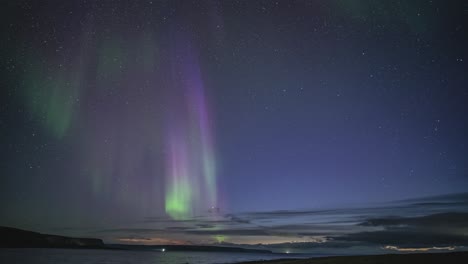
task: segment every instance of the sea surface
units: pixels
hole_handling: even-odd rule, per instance
[[[236,253],[218,252],[202,252],[178,251],[172,252],[120,250],[79,249],[32,249],[0,249],[0,263],[5,264],[184,264],[188,263],[193,264],[234,263],[238,262],[258,260],[265,260],[283,258],[300,258],[298,256],[283,254]]]

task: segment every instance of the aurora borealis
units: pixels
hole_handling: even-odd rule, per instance
[[[217,207],[216,173],[213,139],[211,128],[211,119],[208,114],[208,110],[200,68],[189,39],[177,36],[174,50],[171,55],[174,60],[171,64],[170,82],[180,89],[170,104],[175,108],[169,110],[167,138],[168,145],[167,170],[165,206],[166,211],[172,218],[181,220],[193,215],[193,210],[204,212],[211,207]],[[184,94],[182,101],[177,95]],[[181,103],[184,108],[180,109]],[[185,98],[187,102],[183,104]]]
[[[136,34],[130,42],[122,38],[122,34],[132,34],[133,29],[117,28],[111,31],[105,27],[109,23],[118,23],[114,17],[98,19],[99,13],[85,17],[83,30],[49,56],[31,55],[21,77],[20,90],[25,109],[40,128],[43,135],[50,137],[57,142],[62,142],[78,134],[81,139],[72,147],[78,156],[73,158],[86,176],[96,198],[102,195],[131,206],[155,207],[163,206],[167,214],[174,219],[182,220],[217,206],[215,145],[209,108],[196,46],[192,45],[192,34],[186,30],[170,30],[162,32],[156,37],[151,27]],[[161,191],[163,198],[152,196]],[[148,168],[141,167],[146,161]],[[48,42],[44,40],[42,44],[46,46]]]
[[[88,0],[52,1],[7,0],[1,9],[2,47],[0,51],[1,80],[0,137],[0,225],[65,235],[100,237],[109,243],[178,244],[271,244],[272,249],[305,251],[319,247],[327,249],[365,247],[368,251],[425,248],[446,248],[468,246],[466,225],[445,223],[466,218],[468,178],[468,107],[466,2],[462,1],[285,1],[100,1]]]

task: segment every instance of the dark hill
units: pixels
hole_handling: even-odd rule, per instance
[[[101,239],[89,238],[76,238],[54,235],[45,234],[13,228],[7,227],[0,227],[0,248],[101,248],[105,246]]]
[[[195,251],[218,252],[234,252],[257,253],[271,253],[271,251],[265,250],[259,250],[234,247],[207,246],[199,245],[125,245],[121,244],[105,245],[101,239],[91,238],[75,238],[56,235],[43,234],[36,232],[29,231],[8,227],[0,227],[0,248],[81,248],[104,249],[127,250],[156,250],[158,251],[163,249],[169,251]]]

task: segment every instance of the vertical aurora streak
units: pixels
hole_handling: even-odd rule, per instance
[[[200,69],[196,60],[192,57],[192,65],[190,78],[188,81],[188,87],[190,90],[189,96],[190,102],[190,109],[194,120],[196,120],[195,131],[199,136],[203,180],[206,186],[206,191],[207,195],[206,200],[210,207],[216,205],[216,180],[215,176],[216,166],[214,152],[214,146],[212,133],[212,129],[210,125],[210,118],[208,114],[208,108],[202,82]]]
[[[171,59],[172,73],[171,86],[179,88],[176,98],[178,103],[172,103],[172,112],[179,113],[170,117],[168,123],[169,153],[167,154],[165,210],[168,215],[177,220],[185,219],[196,212],[203,212],[217,204],[216,172],[213,135],[211,121],[209,114],[207,101],[199,63],[194,49],[184,37],[177,40],[177,46]],[[181,100],[184,104],[180,104]]]
[[[76,103],[79,99],[79,94],[77,82],[71,75],[59,70],[47,76],[41,68],[36,66],[28,69],[29,74],[24,74],[24,94],[25,104],[32,115],[40,121],[45,129],[52,135],[59,139],[63,138],[71,125]]]
[[[174,219],[186,219],[190,214],[190,203],[192,199],[192,195],[187,160],[186,144],[178,137],[173,137],[169,139],[169,151],[170,151],[168,163],[168,184],[166,188],[166,203],[165,201],[166,212]],[[172,131],[175,133],[178,131]]]

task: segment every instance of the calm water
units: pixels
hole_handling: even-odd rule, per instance
[[[270,259],[292,257],[287,255],[246,253],[231,253],[209,252],[168,252],[136,251],[105,250],[65,249],[0,249],[0,263],[10,264],[79,264],[160,264],[181,264],[188,263],[192,264],[205,263],[209,264],[214,263],[230,263],[255,260],[265,260]]]

